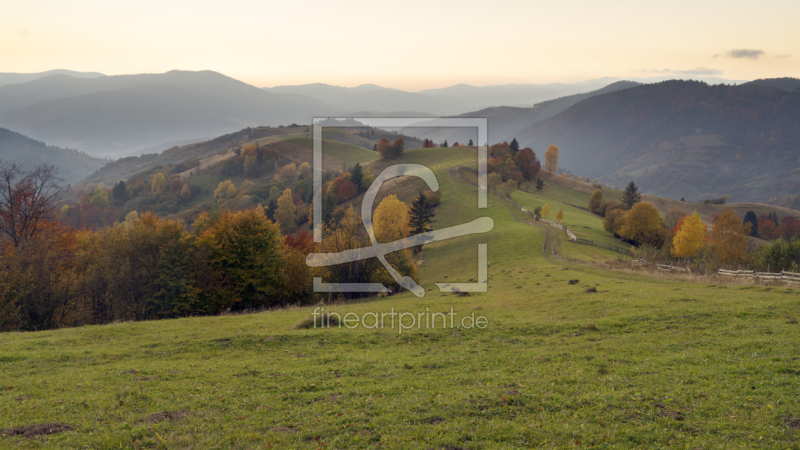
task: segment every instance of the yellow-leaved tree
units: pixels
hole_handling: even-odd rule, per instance
[[[563,211],[561,210],[559,210],[556,215],[555,218],[556,222],[560,222],[564,217]]]
[[[163,186],[164,186],[166,182],[166,178],[164,174],[163,173],[159,173],[154,176],[151,186],[151,190],[152,192],[156,192],[160,191]]]
[[[747,254],[747,243],[746,236],[750,234],[751,223],[743,223],[742,218],[736,215],[732,208],[726,207],[723,213],[715,216],[714,221],[714,226],[712,232],[712,242],[714,249],[715,257],[724,264],[738,264],[742,262]]]
[[[219,199],[228,198],[234,198],[236,194],[236,188],[231,180],[226,180],[219,183],[218,188],[214,192],[214,197]]]
[[[551,212],[549,207],[548,203],[545,203],[543,207],[542,206],[541,215],[542,217],[547,218]]]
[[[408,236],[409,232],[409,221],[408,206],[394,195],[389,195],[382,201],[376,209],[373,219],[373,228],[378,242],[385,243],[394,241]]]
[[[706,228],[697,212],[685,218],[681,227],[673,238],[673,246],[671,250],[671,254],[676,257],[692,257],[696,256],[697,252],[705,246],[706,236]]]
[[[545,169],[551,174],[558,169],[558,154],[559,150],[557,146],[551,144],[547,149],[545,153]]]
[[[638,202],[625,214],[622,225],[618,232],[619,235],[628,240],[640,244],[647,244],[658,249],[663,245],[664,239],[664,233],[661,227],[661,219],[658,211],[652,204],[645,202]]]
[[[290,234],[297,228],[297,208],[293,201],[291,189],[286,188],[277,201],[277,208],[274,217],[279,223],[281,232],[284,234]]]

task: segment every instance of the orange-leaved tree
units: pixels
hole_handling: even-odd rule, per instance
[[[746,237],[750,231],[750,223],[744,224],[741,217],[737,216],[731,208],[726,207],[722,214],[715,215],[714,220],[714,226],[712,232],[712,242],[716,259],[724,264],[739,264],[744,260],[747,255],[747,242]]]
[[[767,240],[773,240],[778,239],[781,235],[779,228],[775,224],[772,218],[764,215],[758,217],[758,233],[760,238]]]

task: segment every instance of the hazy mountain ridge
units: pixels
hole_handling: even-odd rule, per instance
[[[95,79],[76,79],[64,76],[52,76],[21,85],[0,87],[0,104],[13,97],[18,104],[28,97],[37,97],[38,102],[17,108],[0,115],[0,124],[30,136],[60,145],[84,149],[96,154],[113,155],[173,141],[192,139],[198,136],[220,135],[247,127],[309,122],[313,116],[336,113],[336,109],[317,100],[294,94],[270,93],[212,71],[193,72],[174,71],[163,74],[133,75]],[[41,101],[42,85],[51,86],[48,92],[53,98]]]
[[[12,161],[22,165],[24,170],[28,170],[43,163],[50,165],[55,165],[58,169],[59,174],[67,184],[73,184],[106,164],[107,160],[92,157],[78,151],[51,146],[39,141],[34,140],[15,132],[0,127],[0,160]]]
[[[507,106],[492,107],[455,116],[457,118],[479,118],[486,117],[488,121],[488,135],[490,143],[510,141],[529,125],[553,116],[584,99],[603,94],[640,85],[640,83],[625,81],[618,81],[600,89],[589,92],[567,96],[539,103],[532,107],[526,108]],[[446,140],[451,144],[458,142],[462,144],[466,143],[471,139],[476,140],[475,130],[469,129],[437,128],[421,128],[413,129],[409,128],[403,132],[425,139],[431,139],[438,144]]]
[[[0,86],[24,83],[51,75],[67,75],[76,78],[91,78],[104,77],[104,74],[97,72],[81,72],[62,69],[49,70],[49,71],[34,73],[0,73]]]
[[[553,117],[533,124],[521,133],[520,143],[540,152],[552,143],[561,147],[560,166],[569,168],[574,174],[601,178],[602,182],[620,185],[634,178],[649,193],[677,198],[682,197],[695,200],[729,194],[732,201],[761,201],[800,189],[800,173],[796,170],[800,145],[800,92],[790,92],[758,83],[733,86],[707,84],[693,81],[667,81],[604,94],[584,100]]]

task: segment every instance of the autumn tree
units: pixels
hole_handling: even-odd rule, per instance
[[[14,247],[18,247],[22,243],[34,237],[53,213],[54,204],[58,196],[62,192],[61,181],[54,166],[48,166],[43,164],[28,172],[22,172],[22,166],[15,163],[0,160],[0,234],[6,235],[11,241]]]
[[[382,158],[390,158],[390,148],[391,144],[388,138],[384,137],[377,144],[376,149],[379,154]]]
[[[182,201],[187,202],[191,200],[192,196],[191,190],[190,189],[188,185],[184,185],[181,189],[180,194],[179,194]]]
[[[622,227],[619,230],[618,234],[627,240],[638,245],[646,244],[659,249],[663,245],[664,239],[664,235],[661,226],[661,219],[658,211],[652,204],[645,202],[638,202],[625,214]]]
[[[515,181],[510,179],[500,185],[500,190],[502,194],[506,197],[510,197],[510,196],[517,188],[519,184]]]
[[[624,222],[625,211],[621,209],[614,209],[606,213],[603,222],[603,228],[608,232],[616,236],[618,236]]]
[[[358,194],[358,189],[352,181],[345,179],[339,185],[336,191],[337,198],[341,201],[345,201],[357,196]]]
[[[393,194],[383,199],[376,209],[373,218],[373,227],[376,239],[381,243],[392,242],[403,238],[409,235],[410,230],[408,208],[406,204],[401,201]]]
[[[151,192],[160,192],[166,183],[166,178],[164,174],[159,172],[155,175],[151,184]]]
[[[388,148],[387,154],[383,157],[387,158],[392,159],[399,157],[405,150],[405,140],[401,137],[395,140]]]
[[[309,163],[308,162],[304,162],[298,167],[298,171],[301,177],[307,181],[311,181],[312,173],[312,169]]]
[[[275,212],[275,220],[279,223],[280,231],[284,234],[288,234],[294,231],[297,225],[297,208],[292,199],[292,192],[287,187],[277,201],[277,208]]]
[[[537,177],[541,168],[541,165],[534,152],[530,148],[526,148],[520,151],[518,150],[513,153],[515,153],[514,160],[517,167],[523,175],[524,179],[529,181]],[[516,141],[512,141],[513,144]]]
[[[548,203],[545,203],[543,207],[542,206],[541,215],[542,217],[547,218],[551,212]]]
[[[696,212],[685,218],[681,226],[674,236],[671,252],[673,256],[681,258],[686,257],[694,257],[700,249],[704,247],[706,243],[706,237],[707,227]]]
[[[600,209],[603,203],[603,193],[601,189],[596,189],[593,193],[590,199],[588,206],[590,211],[596,214],[600,214]]]
[[[715,216],[714,221],[714,226],[712,232],[712,241],[715,257],[721,262],[725,264],[739,264],[744,260],[747,254],[747,242],[746,237],[750,231],[750,223],[745,224],[739,216],[730,208],[726,207],[723,213]]]
[[[560,209],[556,215],[555,218],[556,222],[559,223],[563,220],[564,216],[563,211]]]
[[[780,238],[780,232],[774,221],[772,217],[761,215],[763,216],[758,217],[759,233],[759,237],[766,240],[774,240]]]
[[[292,180],[298,176],[298,172],[296,163],[292,162],[282,167],[278,175],[280,180]]]
[[[498,188],[502,183],[502,177],[499,173],[493,172],[494,173],[490,173],[487,177],[487,183],[489,188],[493,190],[497,190]]]
[[[90,198],[90,204],[97,207],[102,209],[108,207],[110,203],[109,204],[108,192],[98,187],[96,187]]]
[[[625,209],[629,210],[637,203],[641,201],[641,195],[636,184],[632,180],[627,186],[623,194],[621,201]]]
[[[205,260],[198,277],[202,291],[200,298],[204,308],[210,311],[223,311],[228,308],[235,309],[244,309],[274,306],[282,295],[283,279],[283,239],[277,226],[267,219],[262,209],[258,207],[236,213],[225,209],[216,219],[203,213],[198,220],[198,243],[204,251]]]
[[[796,218],[792,216],[787,216],[782,219],[780,225],[778,229],[782,238],[786,240],[790,240],[795,237],[800,237],[800,221]]]
[[[545,153],[545,169],[551,174],[558,169],[558,165],[559,151],[558,147],[554,145],[550,145],[547,149]]]
[[[231,180],[226,180],[219,183],[218,187],[214,192],[214,198],[221,199],[230,198],[234,198],[236,194],[236,188]]]

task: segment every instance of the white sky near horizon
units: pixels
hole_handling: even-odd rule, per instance
[[[421,1],[384,2],[352,0],[330,1],[264,1],[232,0],[220,2],[193,0],[117,2],[94,0],[50,1],[36,0],[18,1],[0,0],[0,72],[38,72],[57,68],[109,74],[158,73],[170,70],[214,70],[259,87],[320,82],[348,87],[368,83],[412,91],[464,83],[475,85],[522,83],[574,82],[603,77],[627,77],[708,75],[731,79],[800,76],[800,1],[672,1],[668,2],[608,1]],[[734,58],[729,55],[733,49],[762,50],[758,58]]]

